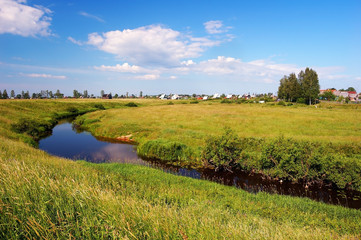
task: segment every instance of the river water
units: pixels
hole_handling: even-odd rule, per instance
[[[39,148],[53,155],[76,160],[84,160],[95,163],[123,163],[136,164],[161,169],[166,172],[198,179],[203,179],[217,182],[223,184],[240,188],[252,193],[264,192],[310,198],[317,201],[344,206],[351,208],[361,209],[361,193],[356,191],[336,189],[330,186],[311,186],[307,188],[302,184],[283,181],[285,182],[270,180],[259,174],[249,173],[244,171],[226,172],[216,172],[210,169],[189,169],[176,167],[156,161],[145,160],[139,157],[136,152],[136,146],[119,142],[96,138],[88,132],[80,130],[72,125],[72,119],[61,120],[54,128],[51,135],[39,141]]]

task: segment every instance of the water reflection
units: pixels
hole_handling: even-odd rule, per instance
[[[352,208],[361,209],[361,193],[356,191],[337,190],[331,186],[310,186],[306,189],[303,183],[282,182],[268,179],[259,174],[251,173],[243,171],[227,172],[216,172],[210,169],[198,169],[198,170],[175,167],[158,161],[144,160],[138,157],[134,145],[126,144],[122,144],[117,141],[111,140],[104,138],[95,138],[90,133],[82,131],[71,124],[71,119],[60,122],[54,129],[51,136],[43,139],[39,142],[39,148],[51,154],[75,160],[84,160],[95,163],[126,163],[142,165],[151,167],[161,169],[165,172],[189,177],[199,179],[204,179],[243,189],[252,193],[264,192],[303,197],[307,197],[318,201],[345,206]]]

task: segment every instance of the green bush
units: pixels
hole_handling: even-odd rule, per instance
[[[158,139],[154,140],[151,140],[139,145],[137,149],[138,154],[145,157],[153,159],[158,159],[171,162],[182,161],[188,161],[191,159],[192,153],[190,149],[187,145],[174,141],[170,141],[162,139]]]
[[[78,111],[78,109],[72,106],[71,106],[66,109],[66,110],[71,113],[77,113]]]
[[[125,104],[125,106],[130,107],[138,107],[138,105],[137,104],[133,102],[128,102],[130,103]]]
[[[304,104],[306,103],[305,99],[303,98],[298,98],[297,101],[297,103]]]
[[[233,133],[231,129],[226,129],[222,136],[215,136],[209,137],[206,141],[206,145],[202,152],[202,161],[209,165],[213,166],[217,170],[231,170],[231,168],[235,167],[240,157],[241,150],[239,138]]]
[[[285,106],[286,106],[286,103],[284,101],[280,101],[279,100],[278,105]]]
[[[98,104],[94,104],[94,107],[100,110],[105,110],[105,106],[104,108],[103,104],[96,103]]]
[[[49,122],[45,121],[40,122],[35,120],[29,119],[20,119],[19,122],[15,123],[11,125],[12,130],[17,133],[25,133],[32,137],[36,140],[40,139],[40,137],[44,136],[47,132],[51,131],[56,122],[55,120],[50,120]]]
[[[190,100],[190,104],[198,104],[200,102],[196,100],[192,100],[191,102]]]
[[[232,100],[226,99],[222,99],[220,103],[223,103],[221,104],[225,103],[229,104],[233,102]]]

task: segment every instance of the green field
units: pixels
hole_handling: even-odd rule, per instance
[[[248,170],[254,170],[273,177],[284,178],[294,181],[306,181],[311,182],[330,181],[341,188],[350,187],[361,191],[361,130],[360,126],[361,112],[357,105],[330,105],[308,106],[304,105],[282,106],[275,104],[222,104],[218,101],[208,101],[197,104],[184,104],[162,105],[133,108],[112,109],[102,112],[93,112],[79,117],[76,122],[94,135],[113,138],[131,134],[134,140],[139,143],[138,153],[145,157],[163,160],[175,165],[199,167],[210,167],[208,159],[213,157],[204,153],[208,138],[214,138],[218,143],[213,146],[215,152],[224,152],[223,156],[218,156],[216,167],[228,167],[225,162],[233,161],[231,165]],[[228,127],[236,138],[233,150],[217,147],[223,142],[231,141],[223,134]],[[240,154],[229,161],[227,153],[239,148]],[[216,139],[223,135],[222,139]],[[209,152],[213,150],[208,147]]]
[[[58,119],[78,113],[91,112],[78,118],[96,135],[114,137],[131,133],[140,144],[160,138],[166,141],[181,141],[185,144],[192,144],[196,155],[204,145],[204,139],[209,135],[220,136],[224,126],[229,126],[242,137],[254,136],[257,127],[243,132],[241,126],[263,125],[263,121],[256,121],[246,114],[251,108],[254,114],[259,113],[276,130],[277,121],[272,121],[278,112],[283,115],[298,116],[307,115],[324,120],[323,125],[331,124],[327,131],[318,130],[316,136],[325,135],[314,141],[328,141],[326,136],[335,136],[334,144],[355,144],[361,137],[354,118],[360,115],[359,109],[323,109],[252,105],[226,105],[212,102],[195,105],[187,104],[164,105],[168,102],[143,100],[138,102],[139,107],[126,107],[127,101],[119,100],[112,101],[98,100],[38,100],[17,101],[5,100],[0,103],[0,239],[181,239],[332,239],[336,238],[357,239],[361,237],[361,211],[315,202],[308,199],[262,193],[253,194],[234,188],[206,181],[171,175],[158,170],[140,166],[117,164],[92,164],[84,162],[76,162],[52,156],[32,147],[31,133],[38,133],[55,124]],[[294,136],[299,140],[312,140],[312,135],[304,134],[302,130],[294,127],[292,132],[284,132],[284,136]],[[279,135],[266,127],[255,136],[273,138]],[[338,124],[342,118],[332,122],[337,113],[342,113],[346,122],[343,126],[345,134]],[[16,123],[30,119],[28,127],[20,133]],[[236,124],[243,115],[246,115],[242,125]],[[187,120],[185,115],[188,110],[188,116],[198,116]],[[100,106],[94,104],[102,104],[107,110],[100,110]],[[272,117],[265,116],[267,111],[272,112]],[[206,124],[208,118],[213,118],[210,123]],[[181,132],[185,137],[177,136]],[[317,124],[310,127],[317,129]],[[331,133],[334,126],[335,133]]]

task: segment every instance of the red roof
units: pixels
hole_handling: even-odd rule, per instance
[[[357,94],[357,92],[355,91],[348,91],[349,94]]]

